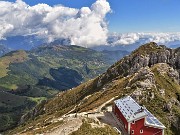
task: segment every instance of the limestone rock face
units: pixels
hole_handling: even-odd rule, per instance
[[[165,89],[160,89],[159,91],[162,97],[165,97]]]
[[[170,115],[168,117],[169,121],[171,121],[173,126],[177,128],[176,129],[180,130],[178,129],[180,129],[180,124],[179,126],[180,121],[180,117],[176,116],[172,111],[172,106],[174,105],[178,105],[176,106],[180,107],[180,102],[175,98],[171,98],[171,100],[167,103],[165,104],[164,109],[169,111],[170,113]]]
[[[127,85],[126,89],[128,88],[135,89],[133,93],[131,95],[135,100],[136,98],[136,101],[140,102],[140,100],[144,100],[144,98],[147,102],[148,99],[154,99],[154,94],[153,90],[156,90],[156,85],[154,75],[148,66],[144,68],[141,68],[137,73],[136,72],[134,76],[130,81],[129,79],[129,83]]]
[[[170,113],[172,108],[172,103],[171,102],[167,102],[169,103],[165,104],[164,108],[166,109],[164,110],[168,110]]]
[[[131,75],[132,74],[138,71],[140,68],[148,66],[150,67],[158,63],[164,63],[168,64],[173,67],[173,68],[178,69],[180,68],[180,56],[177,56],[176,53],[171,55],[170,51],[168,50],[164,50],[164,52],[154,53],[148,54],[144,56],[143,55],[132,57],[134,58],[130,58],[132,62],[132,66],[130,70]]]
[[[156,51],[144,54],[145,55],[140,55],[136,54],[136,55],[129,56],[127,61],[131,63],[131,66],[129,70],[129,74],[133,74],[137,72],[143,67],[150,67],[155,65],[156,64],[161,64],[159,63],[166,64],[167,69],[165,71],[169,73],[167,74],[175,80],[173,81],[178,81],[176,82],[180,83],[180,50],[178,51],[173,50],[165,47],[164,46],[159,48],[161,48],[161,51]],[[167,66],[168,65],[170,66]]]
[[[172,106],[174,105],[178,105],[176,106],[180,107],[180,102],[175,98],[171,98],[171,100],[170,100],[165,104],[164,109],[169,111],[170,113],[172,110]]]
[[[100,77],[98,83],[99,81],[98,86],[100,86],[109,81],[113,81],[111,80],[118,77],[127,77],[134,74],[138,72],[143,68],[149,67],[149,68],[155,65],[156,64],[165,64],[164,69],[159,72],[165,72],[175,81],[180,84],[180,49],[171,49],[161,45],[162,46],[159,46],[155,43],[150,43],[146,45],[145,45],[142,47],[143,49],[140,48],[136,50],[130,55],[125,57],[118,62],[116,63],[107,70],[107,72]],[[153,81],[151,77],[153,75],[149,74],[149,79],[143,81],[138,84],[142,86],[143,87],[150,87],[149,84]],[[142,73],[137,73],[142,75],[143,76],[144,75],[142,71],[140,72]]]
[[[167,72],[170,77],[174,79],[173,80],[177,82],[178,83],[180,83],[180,80],[178,71],[173,69],[174,68],[170,68],[169,71],[170,72]]]
[[[160,73],[162,75],[166,74],[174,80],[172,81],[178,82],[176,83],[180,83],[179,80],[180,80],[179,76],[179,72],[175,69],[174,68],[169,66],[168,64],[164,63],[159,63],[158,66],[159,64],[159,68],[157,68],[159,74]]]
[[[155,82],[154,75],[149,68],[150,67],[144,67],[146,68],[142,68],[139,70],[140,71],[136,73],[132,80],[130,80],[128,85],[126,86],[130,87],[132,84],[141,89],[152,89],[150,88],[155,87]],[[143,81],[138,81],[141,80]]]

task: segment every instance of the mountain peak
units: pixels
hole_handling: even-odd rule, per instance
[[[160,45],[158,45],[158,44],[154,42],[149,42],[151,43],[147,43],[141,46],[137,49],[135,51],[134,50],[132,54],[138,54],[136,55],[140,54],[143,55],[153,53],[154,52],[155,53],[161,50],[167,49],[166,48],[166,46]]]
[[[142,68],[146,67],[150,67],[156,64],[161,63],[166,63],[176,69],[180,69],[179,52],[175,51],[172,49],[167,48],[162,45],[157,45],[156,43],[152,42],[144,45],[143,45],[137,49],[130,55],[125,57],[116,63],[108,69],[106,73],[102,76],[100,80],[101,84],[108,82],[106,81],[111,81],[114,79],[112,78],[120,77],[118,78],[126,77],[135,73],[141,69]]]

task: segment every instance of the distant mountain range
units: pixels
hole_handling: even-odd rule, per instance
[[[180,44],[176,44],[178,45],[171,45],[168,47],[173,48],[179,48],[180,46]]]
[[[38,39],[34,36],[14,36],[12,37],[7,37],[6,40],[0,40],[0,44],[1,44],[13,50],[29,50],[42,44],[43,42],[42,40]]]
[[[174,49],[167,48],[167,47],[162,45],[160,46],[153,42],[146,44],[141,46],[136,50],[132,52],[129,56],[126,56],[119,61],[114,64],[105,72],[92,80],[89,81],[82,84],[77,87],[62,93],[60,93],[55,97],[47,101],[40,104],[31,111],[22,117],[21,120],[22,125],[11,131],[6,133],[9,134],[23,133],[26,134],[43,134],[47,132],[50,133],[52,132],[52,127],[61,126],[60,121],[62,118],[64,123],[68,122],[60,116],[64,114],[86,112],[92,112],[101,106],[101,113],[107,114],[103,111],[103,107],[105,107],[104,103],[110,100],[124,97],[126,95],[130,95],[141,105],[143,105],[151,112],[166,126],[165,133],[167,135],[178,135],[180,131],[179,122],[180,124],[180,77],[179,79],[180,71],[180,48]],[[87,119],[88,124],[84,125],[79,129],[76,130],[82,134],[86,134],[89,130],[93,131],[100,127],[94,128],[91,126],[92,120],[87,118],[87,116],[82,117],[82,119]],[[106,127],[101,127],[100,131],[104,132]],[[110,105],[113,103],[110,102],[106,105]],[[101,121],[96,121],[97,124]],[[96,133],[92,132],[93,135]],[[98,119],[101,120],[101,117]]]
[[[0,45],[0,57],[11,51],[12,50],[7,47],[3,45]]]
[[[92,49],[103,51],[103,50],[107,50],[111,51],[120,50],[128,51],[130,52],[136,49],[141,45],[147,43],[151,41],[156,42],[159,44],[164,44],[164,43],[168,46],[166,47],[175,48],[180,47],[180,43],[179,36],[178,34],[164,33],[129,33],[125,34],[110,34],[108,37],[107,41],[107,45],[92,45]],[[56,39],[55,41],[48,43],[45,40],[41,39],[34,35],[29,35],[25,36],[17,36],[7,37],[6,40],[0,40],[0,44],[2,44],[11,49],[12,50],[30,50],[30,49],[38,47],[38,46],[59,44],[62,45],[71,45],[71,40],[69,39],[59,38],[61,39]],[[78,45],[81,46],[86,46],[84,45]]]

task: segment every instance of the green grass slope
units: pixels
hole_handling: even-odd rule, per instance
[[[86,81],[104,72],[110,64],[111,64],[115,61],[111,57],[106,54],[89,49],[84,48],[76,46],[60,46],[45,46],[35,49],[30,52],[16,52],[8,54],[0,59],[0,65],[1,70],[0,77],[0,87],[4,88],[4,89],[21,91],[27,95],[27,93],[22,91],[32,91],[28,86],[36,86],[38,90],[43,85],[45,90],[53,89],[64,90],[69,89],[78,85],[82,82]],[[42,96],[50,94],[45,92]]]
[[[3,97],[0,97],[0,106],[1,108],[0,113],[3,119],[0,125],[0,131],[5,130],[9,127],[10,128],[18,122],[20,117],[28,110],[32,109],[36,104],[45,99],[53,97],[57,92],[69,89],[77,86],[83,82],[95,77],[99,74],[103,73],[116,59],[110,57],[108,53],[99,52],[89,49],[81,47],[75,46],[66,46],[54,45],[50,46],[48,45],[36,48],[28,52],[26,51],[14,51],[7,54],[0,58],[0,89],[6,93],[7,97],[7,101],[14,101],[14,105],[12,102],[5,102]]]
[[[76,131],[75,131],[69,135],[85,135],[83,134],[90,135],[118,135],[118,134],[114,129],[113,131],[112,127],[106,125],[105,127],[101,127],[97,128],[99,127],[92,128],[91,124],[86,120],[83,120],[83,123],[81,127]]]
[[[35,105],[36,105],[36,101],[34,101],[30,99],[27,97],[20,96],[11,94],[7,92],[0,90],[0,131],[3,131],[13,127],[17,125],[18,121],[22,115],[22,109],[24,113],[26,112]]]

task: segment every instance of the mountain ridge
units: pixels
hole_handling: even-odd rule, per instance
[[[70,112],[70,113],[91,111],[100,106],[105,102],[113,98],[117,99],[122,97],[126,95],[131,95],[139,103],[146,106],[166,127],[165,134],[170,135],[177,135],[180,130],[178,124],[180,120],[180,109],[179,111],[180,103],[179,97],[180,93],[180,87],[179,85],[180,81],[179,77],[180,67],[180,63],[179,59],[180,55],[179,49],[170,49],[164,46],[160,46],[153,42],[141,46],[138,50],[133,51],[131,55],[126,56],[119,61],[112,65],[106,72],[94,79],[82,84],[77,87],[62,93],[60,93],[54,98],[48,101],[44,104],[39,106],[32,111],[23,116],[20,123],[23,123],[28,120],[29,120],[22,129],[20,127],[10,132],[11,133],[23,132],[26,133],[43,133],[47,131],[41,130],[44,125],[43,123],[50,122],[49,126],[55,124],[51,121],[55,118],[61,118],[62,115]],[[27,128],[32,126],[33,129],[38,128],[38,130],[32,130]],[[37,121],[40,123],[41,127],[37,126]]]

